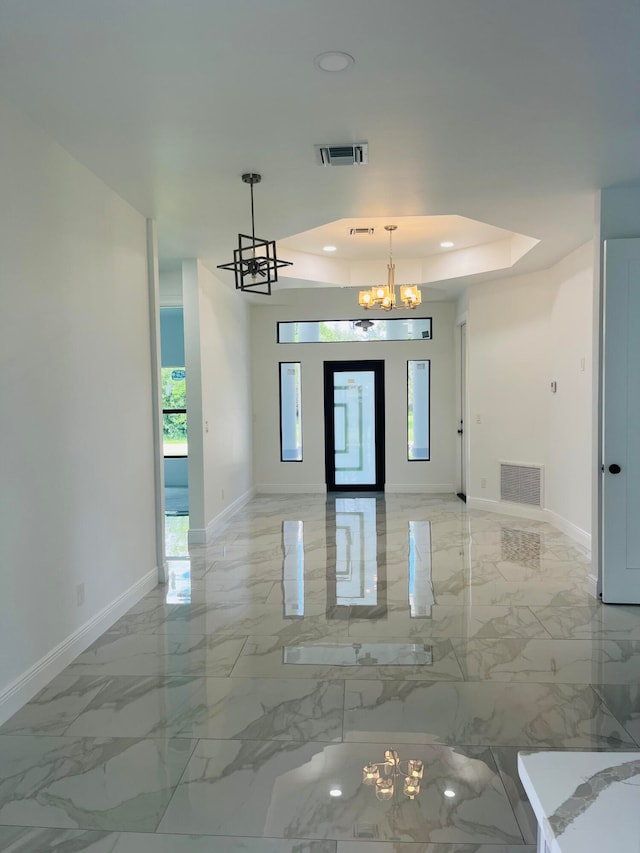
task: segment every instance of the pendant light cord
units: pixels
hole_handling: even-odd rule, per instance
[[[250,185],[251,205],[252,232],[252,239],[254,255],[255,257],[255,233],[254,210],[254,202],[253,181]]]

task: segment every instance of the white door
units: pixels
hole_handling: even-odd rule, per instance
[[[466,448],[467,442],[465,434],[465,421],[467,405],[467,352],[466,323],[461,323],[460,328],[460,417],[458,430],[460,454],[460,490],[458,494],[466,500]]]
[[[640,604],[640,239],[615,239],[605,241],[603,400],[602,518],[602,599],[608,603]]]

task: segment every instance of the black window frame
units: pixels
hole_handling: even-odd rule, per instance
[[[303,435],[302,402],[302,361],[280,361],[278,364],[278,374],[279,406],[278,410],[279,424],[280,456],[281,463],[301,463],[303,460],[303,446],[304,448]],[[283,452],[282,409],[282,367],[285,365],[298,365],[299,369],[300,393],[300,403],[298,416],[300,425],[300,459],[283,459]]]
[[[407,414],[406,418],[407,430],[407,439],[406,443],[407,453],[407,461],[410,463],[431,462],[431,359],[427,358],[422,359],[407,359],[407,366],[406,398],[407,408]],[[427,362],[429,366],[428,369],[428,387],[427,391],[428,413],[427,423],[428,437],[428,457],[419,459],[411,459],[409,455],[409,379],[410,364],[413,362]]]

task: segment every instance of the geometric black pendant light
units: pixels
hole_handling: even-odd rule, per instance
[[[238,234],[238,248],[234,250],[234,260],[226,264],[221,264],[216,268],[234,271],[236,289],[247,291],[263,295],[271,295],[271,284],[278,281],[278,268],[292,265],[292,262],[277,259],[275,242],[255,237],[253,186],[261,181],[261,174],[247,173],[242,175],[243,182],[250,184],[251,200],[251,219],[252,231],[251,235]]]

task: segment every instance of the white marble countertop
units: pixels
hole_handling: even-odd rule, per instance
[[[556,752],[520,753],[518,757],[518,772],[535,814],[543,837],[551,853],[640,853],[640,752],[586,752]]]

